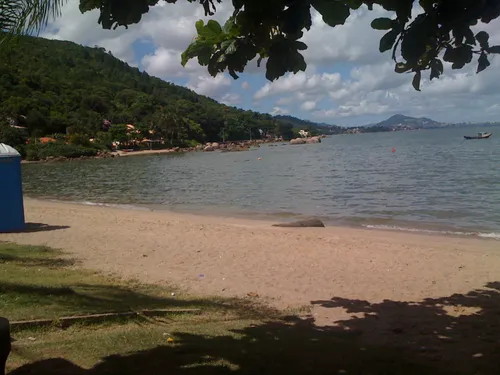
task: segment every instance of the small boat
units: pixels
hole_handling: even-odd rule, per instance
[[[492,133],[482,132],[480,132],[476,135],[478,136],[464,136],[464,138],[469,140],[470,139],[487,139],[491,137],[492,135]]]

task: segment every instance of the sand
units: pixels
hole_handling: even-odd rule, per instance
[[[439,236],[387,231],[336,227],[318,228],[275,228],[269,222],[162,212],[131,210],[26,199],[25,203],[26,219],[30,223],[28,232],[22,233],[0,234],[0,241],[11,241],[23,244],[44,245],[62,249],[81,261],[81,266],[147,282],[175,285],[194,295],[245,296],[249,293],[257,293],[260,299],[282,308],[310,305],[311,301],[339,298],[362,300],[377,303],[387,299],[394,301],[420,301],[426,298],[437,298],[485,287],[487,283],[500,281],[500,241],[484,239]],[[345,309],[326,309],[316,306],[311,310],[318,322],[342,319],[347,313]],[[46,224],[45,228],[32,223]]]

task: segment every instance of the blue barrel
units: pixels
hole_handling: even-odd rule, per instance
[[[7,145],[0,143],[0,232],[4,232],[19,231],[25,229],[25,222],[22,186],[21,169],[21,156],[15,149]]]

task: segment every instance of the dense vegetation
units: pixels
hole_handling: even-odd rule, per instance
[[[346,132],[347,128],[336,125],[332,125],[324,123],[318,123],[307,120],[300,119],[289,115],[276,115],[275,119],[288,125],[292,125],[294,129],[303,129],[309,131],[313,135],[322,133],[329,134],[342,134]]]
[[[126,64],[99,47],[91,48],[68,42],[21,36],[18,43],[9,45],[0,56],[0,140],[17,146],[26,144],[28,138],[47,136],[59,139],[61,144],[71,143],[76,146],[89,148],[88,139],[95,139],[100,146],[109,146],[112,141],[126,142],[129,137],[125,124],[133,124],[137,130],[136,138],[158,138],[165,140],[165,146],[178,145],[191,145],[197,142],[228,140],[240,140],[260,137],[267,134],[290,138],[294,135],[293,124],[275,119],[270,115],[238,109],[221,104],[212,99],[197,94],[189,89],[165,82]],[[8,127],[9,122],[27,128],[25,131]]]

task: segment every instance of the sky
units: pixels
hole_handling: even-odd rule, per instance
[[[416,92],[411,85],[412,75],[395,73],[390,52],[382,54],[378,51],[379,41],[384,32],[370,29],[370,23],[375,17],[392,16],[376,6],[371,12],[365,6],[352,13],[345,25],[332,28],[324,24],[319,14],[313,12],[313,26],[302,39],[309,47],[303,53],[308,66],[307,71],[287,75],[273,82],[266,81],[264,65],[258,68],[255,61],[250,62],[237,81],[224,72],[213,78],[194,58],[183,68],[180,63],[180,56],[196,35],[195,22],[200,19],[207,20],[201,5],[184,1],[173,4],[162,1],[145,15],[139,24],[105,31],[98,23],[99,11],[94,11],[81,14],[79,10],[79,0],[68,0],[63,9],[62,16],[50,22],[40,35],[46,38],[72,41],[79,44],[104,47],[115,56],[153,76],[184,86],[228,105],[274,114],[286,114],[313,121],[346,126],[356,126],[379,122],[397,113],[418,117],[427,117],[444,122],[482,122],[500,120],[500,55],[490,57],[491,67],[479,74],[475,74],[476,63],[461,70],[452,70],[449,64],[445,62],[445,74],[438,80],[423,79],[420,92]],[[480,24],[480,29],[490,32],[490,45],[500,44],[500,21],[496,20],[487,25]],[[228,18],[231,12],[229,0],[224,0],[218,7],[214,18],[222,22]]]

